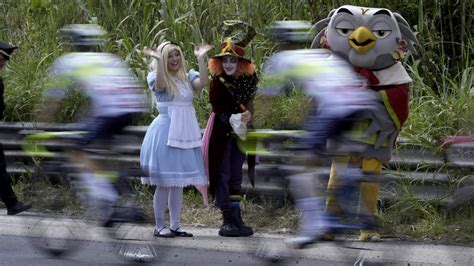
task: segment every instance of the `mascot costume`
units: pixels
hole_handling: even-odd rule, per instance
[[[370,122],[357,124],[353,129],[354,133],[360,136],[355,142],[363,147],[364,152],[353,156],[346,156],[334,159],[332,163],[330,177],[328,184],[329,191],[336,187],[338,177],[338,173],[342,173],[349,163],[360,165],[364,173],[380,174],[382,165],[390,159],[394,144],[399,131],[408,116],[409,92],[409,84],[411,79],[399,60],[403,58],[407,50],[415,52],[414,44],[418,43],[415,36],[406,20],[399,14],[383,8],[372,8],[344,5],[330,12],[328,17],[316,23],[313,27],[318,33],[312,44],[311,48],[327,48],[348,61],[358,73],[365,77],[370,88],[379,93],[381,110]],[[366,208],[373,215],[376,209],[379,190],[379,185],[375,183],[363,183],[361,187],[360,206]],[[380,234],[374,229],[361,231],[359,239],[363,241],[380,241]],[[327,212],[337,214],[339,206],[334,197],[329,196],[327,200]]]

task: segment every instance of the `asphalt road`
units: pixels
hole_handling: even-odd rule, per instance
[[[79,241],[80,246],[75,252],[64,257],[53,257],[36,248],[32,242],[36,240],[23,236],[0,236],[0,265],[127,265],[133,263],[122,258],[118,253],[116,243],[105,242],[101,241]],[[154,248],[158,255],[152,265],[260,265],[270,263],[279,264],[265,259],[256,257],[249,253],[222,251],[208,250],[180,247],[169,247],[156,245]],[[294,258],[288,258],[279,262],[281,265],[344,265],[344,263],[327,261],[314,259]],[[146,264],[148,263],[132,262],[138,264]]]
[[[51,234],[53,238],[62,239],[69,238],[70,234],[63,234],[70,231],[74,234],[75,243],[81,243],[77,251],[62,259],[52,258],[43,253],[33,245],[37,239],[33,229],[43,222],[50,220],[38,214],[25,212],[17,216],[7,216],[0,213],[0,265],[113,265],[128,264],[117,254],[121,243],[135,243],[139,246],[149,245],[154,247],[157,254],[157,261],[153,264],[168,265],[265,265],[270,261],[254,256],[258,251],[263,249],[272,258],[281,258],[284,265],[447,265],[474,265],[474,246],[460,246],[440,245],[418,242],[404,242],[390,239],[380,243],[365,243],[349,239],[342,244],[328,243],[319,243],[307,249],[294,251],[290,249],[283,242],[290,235],[264,234],[258,233],[250,238],[225,238],[217,236],[217,228],[187,227],[195,236],[191,238],[179,238],[167,239],[152,237],[153,225],[130,225],[124,224],[113,230],[115,234],[124,240],[118,242],[110,238],[105,234],[103,229],[81,220],[67,219],[63,221],[55,221]]]

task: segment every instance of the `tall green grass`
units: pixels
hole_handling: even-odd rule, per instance
[[[248,22],[255,27],[257,34],[247,50],[259,69],[274,50],[274,45],[265,35],[265,28],[275,20],[290,19],[303,19],[315,22],[327,16],[330,10],[341,5],[346,1],[298,0],[161,0],[137,0],[123,1],[101,0],[45,0],[19,1],[5,0],[0,2],[0,25],[4,25],[0,32],[0,39],[12,41],[20,46],[3,75],[6,83],[6,103],[5,120],[10,121],[28,121],[34,119],[36,105],[40,102],[43,89],[47,79],[47,69],[55,58],[63,53],[63,45],[57,31],[66,23],[87,23],[95,19],[108,31],[107,50],[121,56],[140,79],[144,80],[148,71],[148,59],[142,54],[143,46],[155,47],[163,40],[172,40],[181,44],[190,68],[197,68],[192,48],[201,43],[209,43],[218,48],[220,39],[219,26],[222,21],[228,19],[240,19]],[[431,0],[417,1],[402,0],[388,3],[380,0],[354,0],[352,5],[386,7],[402,14],[415,30],[420,43],[417,47],[418,54],[411,56],[404,62],[414,81],[411,85],[411,111],[409,119],[400,134],[409,139],[411,143],[427,148],[437,147],[440,137],[447,134],[472,134],[472,98],[469,94],[473,87],[472,55],[473,51],[472,22],[473,7],[464,1]],[[304,112],[300,94],[291,94],[286,98],[275,102],[269,107],[263,98],[258,98],[256,108],[259,115],[256,119],[256,127],[276,127],[291,120],[290,113]],[[205,91],[195,102],[200,123],[203,127],[210,110]],[[154,116],[146,116],[139,123],[148,124]],[[73,118],[72,113],[64,119]]]
[[[407,125],[402,129],[402,135],[410,140],[410,144],[417,144],[425,148],[437,148],[443,143],[443,136],[461,134],[473,134],[474,105],[471,91],[474,85],[474,68],[470,67],[466,68],[461,72],[454,76],[446,74],[442,82],[434,82],[434,87],[427,84],[433,80],[428,76],[424,75],[422,67],[420,66],[421,60],[415,60],[408,68],[413,80],[411,94],[411,113],[408,119]],[[440,73],[444,70],[439,69]]]

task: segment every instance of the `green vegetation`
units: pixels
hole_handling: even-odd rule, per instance
[[[219,24],[226,19],[242,19],[253,25],[258,33],[248,50],[259,70],[265,60],[274,50],[273,44],[265,35],[265,27],[275,20],[290,19],[302,19],[315,22],[327,16],[330,10],[341,5],[344,1],[265,0],[253,1],[249,0],[233,1],[215,0],[176,0],[158,1],[146,0],[136,1],[76,0],[24,0],[20,1],[4,0],[0,2],[0,23],[4,27],[0,33],[0,39],[14,42],[19,48],[5,73],[7,109],[5,113],[6,121],[29,121],[33,119],[36,105],[40,102],[47,76],[47,69],[53,60],[64,52],[58,30],[66,23],[87,23],[95,20],[108,30],[107,50],[116,53],[125,59],[136,75],[144,81],[147,71],[148,60],[142,53],[143,46],[153,47],[163,40],[173,40],[181,44],[190,68],[196,68],[196,61],[192,52],[195,45],[203,42],[213,44],[216,48],[219,44]],[[386,7],[403,15],[414,29],[421,44],[417,46],[418,54],[407,58],[405,62],[414,81],[411,87],[412,97],[410,118],[402,132],[402,136],[407,137],[411,143],[432,149],[440,143],[435,141],[445,134],[471,133],[472,127],[468,122],[472,120],[473,106],[469,93],[473,86],[473,75],[472,56],[473,52],[472,21],[472,6],[463,1],[432,0],[428,1],[397,1],[391,3],[375,0],[355,0],[352,5]],[[257,98],[257,109],[256,128],[276,127],[291,121],[291,110],[304,110],[300,95],[296,93],[269,105],[263,97]],[[210,110],[205,92],[195,103],[200,123],[203,127]],[[63,119],[72,119],[78,105],[71,104]],[[147,125],[153,116],[142,119],[139,123]]]
[[[47,70],[53,60],[65,52],[58,31],[63,25],[71,23],[87,23],[96,19],[108,32],[107,50],[117,54],[125,60],[140,79],[145,80],[148,69],[148,60],[142,53],[143,47],[156,47],[162,40],[172,40],[181,44],[190,68],[197,68],[192,50],[196,44],[209,43],[217,47],[219,43],[219,23],[226,19],[241,19],[253,25],[258,33],[247,51],[260,70],[264,61],[274,50],[274,46],[265,35],[265,27],[275,20],[292,19],[302,19],[315,22],[327,16],[330,10],[346,3],[346,1],[300,0],[144,0],[119,1],[101,0],[0,0],[0,40],[13,42],[20,47],[2,74],[6,85],[6,121],[32,121],[47,80]],[[416,32],[419,43],[416,55],[410,55],[403,61],[414,81],[411,85],[411,113],[401,133],[409,145],[414,145],[424,149],[438,150],[444,135],[472,134],[474,129],[474,108],[473,104],[474,84],[474,72],[472,57],[474,47],[473,24],[473,7],[470,1],[428,0],[417,1],[409,0],[393,1],[371,0],[353,0],[352,5],[386,7],[403,15]],[[445,237],[472,242],[472,209],[465,209],[459,214],[441,213],[436,202],[429,202],[407,196],[380,213],[382,222],[388,233],[418,237]],[[277,128],[283,125],[296,125],[295,117],[301,118],[308,101],[296,90],[284,98],[269,100],[261,96],[256,98],[256,128]],[[216,226],[217,220],[207,221],[206,215],[215,219],[220,216],[214,210],[197,208],[198,202],[191,193],[187,198],[185,210],[192,211],[183,215],[185,221],[198,220],[204,224]],[[210,110],[206,91],[194,101],[200,124],[203,128]],[[71,121],[80,107],[77,101],[71,100],[61,117],[61,121]],[[297,216],[292,208],[289,214],[272,216],[288,220],[275,223],[295,229]],[[149,208],[152,195],[140,188],[139,201]],[[250,216],[267,217],[258,205],[249,204],[248,210],[255,211]],[[268,222],[249,219],[250,224],[265,227]],[[154,116],[146,116],[139,123],[148,125]],[[21,181],[16,189],[21,191]]]
[[[467,203],[457,207],[448,209],[441,207],[438,200],[430,200],[418,198],[411,192],[410,186],[400,185],[409,192],[401,197],[395,202],[387,206],[382,207],[378,214],[383,235],[409,239],[433,240],[442,243],[461,243],[472,244],[474,241],[473,221],[474,213],[474,207]]]

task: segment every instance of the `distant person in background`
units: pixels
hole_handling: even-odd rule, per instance
[[[145,48],[144,53],[154,59],[150,66],[152,70],[148,75],[147,79],[149,87],[152,90],[159,114],[153,121],[147,131],[141,147],[140,161],[141,167],[150,175],[142,178],[142,183],[156,186],[153,201],[155,220],[154,237],[192,237],[193,235],[180,228],[180,219],[183,197],[183,188],[190,185],[206,190],[208,181],[204,169],[201,148],[201,133],[194,108],[192,104],[193,100],[208,83],[208,74],[206,62],[206,54],[212,47],[208,45],[203,45],[196,48],[194,52],[198,62],[199,72],[193,70],[187,71],[184,55],[177,43],[167,41],[162,43],[155,49]],[[169,229],[165,223],[165,209],[169,208],[170,224]],[[207,204],[207,193],[203,193],[205,200]]]
[[[221,236],[231,237],[248,236],[253,235],[253,229],[245,224],[242,219],[240,206],[242,182],[242,167],[246,156],[237,145],[239,138],[245,138],[247,128],[251,127],[253,112],[253,101],[256,91],[256,85],[258,81],[255,71],[256,67],[249,59],[245,58],[245,47],[255,35],[254,29],[246,23],[239,21],[225,21],[222,29],[223,37],[220,49],[220,53],[209,60],[209,67],[212,77],[209,94],[209,99],[212,106],[212,112],[208,121],[203,142],[203,149],[208,167],[210,192],[215,199],[215,206],[221,210],[223,218],[223,223],[218,233]]]
[[[7,215],[14,215],[27,210],[32,207],[30,204],[26,204],[19,201],[18,200],[12,188],[10,179],[6,171],[6,163],[2,144],[0,142],[0,195],[2,200],[7,208]],[[7,43],[0,42],[0,71],[5,65],[7,60],[9,60],[11,54],[17,47],[8,45]],[[4,101],[4,85],[2,79],[0,75],[0,119],[3,119],[3,112],[5,108]]]

